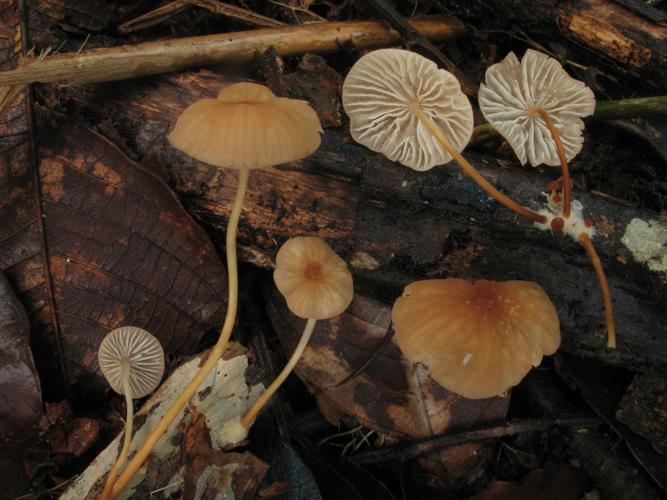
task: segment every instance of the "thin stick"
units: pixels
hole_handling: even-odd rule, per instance
[[[528,432],[545,431],[554,426],[561,426],[579,428],[599,427],[603,423],[598,417],[582,416],[572,416],[570,417],[553,417],[511,420],[495,425],[436,436],[404,442],[367,451],[351,456],[350,460],[361,465],[395,461],[404,462],[425,454],[434,452],[448,446],[491,439]]]
[[[580,243],[584,248],[593,266],[597,276],[603,299],[605,310],[605,314],[608,337],[607,347],[611,348],[616,348],[616,332],[612,301],[607,279],[599,257],[590,239],[586,233],[580,234]]]
[[[252,61],[258,53],[273,47],[280,56],[302,55],[306,52],[320,54],[339,52],[343,46],[352,46],[358,49],[376,48],[400,42],[400,35],[379,21],[345,21],[297,25],[144,43],[138,45],[96,49],[84,51],[79,54],[60,54],[48,57],[41,61],[29,62],[16,69],[0,73],[0,86],[4,86],[42,82],[59,82],[72,85],[127,79],[216,64],[245,63]],[[458,19],[446,16],[429,16],[411,21],[412,25],[427,38],[436,41],[458,38],[466,33],[466,28]]]
[[[201,384],[213,370],[221,357],[231,335],[235,321],[238,298],[238,277],[236,247],[236,239],[238,223],[248,182],[249,171],[242,168],[239,172],[239,180],[226,234],[226,253],[228,273],[228,309],[220,335],[207,360],[195,377],[183,391],[179,397],[166,412],[158,424],[151,432],[115,483],[112,490],[112,497],[117,496],[137,472],[151,452],[154,447],[197,390]]]
[[[561,189],[563,201],[563,217],[567,219],[570,215],[571,183],[569,168],[564,149],[560,136],[553,122],[547,113],[541,108],[537,108],[536,111],[544,121],[549,129],[551,136],[555,143],[559,160],[561,164],[562,176],[562,185]]]
[[[241,419],[241,425],[247,429],[249,429],[264,406],[286,379],[295,367],[304,351],[313,332],[317,320],[313,319],[308,319],[301,337],[292,355],[283,369],[269,387],[265,390]]]
[[[536,222],[543,223],[546,221],[546,217],[522,206],[498,190],[492,185],[479,173],[475,167],[471,164],[454,148],[435,122],[422,111],[417,105],[412,108],[418,118],[428,129],[449,154],[456,160],[466,174],[472,178],[486,193],[508,208],[520,215]]]
[[[133,416],[134,412],[133,403],[131,396],[129,380],[129,369],[124,366],[123,373],[123,389],[126,405],[126,416],[124,440],[121,451],[116,461],[110,470],[102,493],[99,500],[107,500],[111,492],[111,489],[120,469],[126,460],[129,452],[133,426]]]

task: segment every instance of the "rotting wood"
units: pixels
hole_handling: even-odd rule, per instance
[[[26,64],[17,69],[0,73],[0,86],[5,86],[41,82],[58,82],[71,85],[127,79],[216,64],[235,64],[251,61],[257,53],[273,47],[280,56],[299,55],[307,52],[319,54],[337,52],[344,44],[360,49],[375,48],[398,42],[400,36],[381,22],[373,21],[351,21],[343,22],[318,23],[185,38],[85,51],[74,54],[59,54]],[[463,23],[452,17],[430,16],[411,20],[414,27],[430,40],[439,41],[462,36],[466,31]]]
[[[527,41],[536,48],[551,46],[559,53],[555,56],[580,61],[590,60],[594,70],[605,69],[616,75],[631,75],[639,78],[643,87],[650,87],[663,94],[667,80],[667,26],[663,23],[654,22],[613,1],[605,0],[535,0],[531,2],[520,0],[453,0],[448,3],[448,11],[479,27],[479,19],[483,20],[485,28],[492,32],[496,30],[516,32],[517,27],[532,39]]]
[[[346,130],[327,129],[320,150],[306,160],[280,168],[254,172],[240,226],[241,259],[268,267],[282,241],[297,235],[318,235],[329,240],[335,251],[351,262],[356,275],[355,288],[389,303],[401,294],[401,288],[414,279],[448,277],[537,280],[558,307],[562,326],[563,350],[641,371],[667,372],[667,337],[656,332],[656,325],[667,325],[667,311],[661,305],[667,301],[667,277],[637,262],[621,240],[631,219],[653,220],[658,213],[626,206],[604,197],[575,192],[600,231],[596,244],[608,274],[617,317],[619,337],[617,350],[606,350],[603,310],[593,269],[588,265],[584,251],[576,243],[538,230],[489,199],[453,165],[442,166],[425,173],[414,172],[354,143]],[[123,126],[122,136],[131,144],[130,153],[144,158],[144,164],[166,169],[181,199],[218,243],[222,243],[237,174],[194,161],[171,148],[164,139],[180,112],[195,99],[213,96],[225,83],[218,75],[205,71],[168,75],[119,85],[102,85],[89,92],[71,88],[71,98],[62,92],[63,106],[74,106],[74,111],[95,121],[110,117]],[[523,204],[537,209],[545,202],[541,191],[554,174],[510,164],[492,157],[469,154],[469,158],[492,183]]]
[[[577,431],[565,428],[564,436],[570,451],[588,473],[596,482],[604,497],[625,500],[645,499],[649,500],[661,498],[653,484],[648,481],[624,449],[601,433],[591,431]],[[553,372],[545,370],[533,370],[524,380],[519,388],[523,397],[534,412],[544,416],[561,415],[575,410],[570,395],[563,392],[562,385]]]

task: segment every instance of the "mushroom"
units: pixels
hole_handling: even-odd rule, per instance
[[[466,398],[479,399],[501,395],[520,382],[533,366],[539,365],[543,356],[554,353],[560,345],[559,320],[554,306],[542,288],[534,282],[522,281],[507,281],[501,282],[481,280],[472,283],[461,279],[434,279],[414,282],[406,287],[402,297],[396,300],[392,310],[392,319],[395,331],[394,341],[408,360],[422,363],[427,367],[432,378],[445,388]]]
[[[486,83],[481,83],[478,98],[481,111],[485,118],[511,145],[522,164],[529,162],[533,166],[544,164],[562,166],[563,209],[565,217],[569,217],[571,185],[567,161],[575,157],[581,150],[583,143],[582,133],[584,126],[582,118],[593,114],[595,107],[595,98],[591,90],[582,82],[570,77],[556,60],[535,50],[528,49],[520,62],[513,52],[508,53],[504,60],[489,67],[486,72]]]
[[[473,126],[473,115],[469,101],[461,91],[459,83],[451,73],[437,67],[435,63],[416,53],[399,49],[381,49],[369,53],[360,58],[351,69],[344,82],[342,95],[344,107],[350,119],[350,131],[354,140],[375,151],[418,171],[423,171],[455,159],[461,167],[484,191],[507,207],[530,220],[544,222],[544,216],[522,206],[496,189],[460,153],[471,137]]]
[[[223,431],[230,441],[238,442],[244,439],[257,416],[268,401],[286,379],[298,362],[306,347],[316,324],[317,320],[329,319],[339,315],[350,305],[353,295],[353,280],[346,263],[331,249],[323,239],[316,237],[296,237],[287,241],[280,249],[276,258],[276,268],[273,275],[276,286],[285,299],[291,312],[297,316],[307,320],[303,333],[287,364],[273,382],[260,396],[242,418],[233,419],[227,422]]]
[[[128,454],[131,441],[133,422],[133,399],[144,397],[153,391],[158,385],[164,373],[164,353],[159,341],[147,331],[137,327],[125,326],[114,330],[107,334],[100,345],[98,352],[98,359],[100,370],[114,391],[125,396],[126,406],[126,419],[124,439],[121,451],[116,461],[110,470],[101,498],[105,499],[109,497],[113,483]]]
[[[604,270],[591,239],[595,233],[591,223],[584,220],[581,205],[571,201],[571,184],[568,162],[578,154],[582,148],[584,123],[582,118],[593,114],[595,107],[595,98],[592,91],[582,82],[570,77],[556,60],[535,50],[528,49],[520,62],[512,51],[500,62],[489,67],[486,72],[486,82],[480,85],[479,104],[484,117],[510,144],[522,164],[529,162],[532,166],[561,164],[562,178],[552,185],[547,208],[539,212],[546,217],[544,221],[536,221],[537,227],[567,234],[583,246],[594,267],[603,297],[608,335],[608,347],[615,347],[615,325],[611,296]],[[556,193],[560,185],[561,194]]]
[[[220,335],[208,358],[195,377],[167,411],[162,419],[149,435],[114,485],[113,491],[116,496],[133,476],[148,456],[159,439],[200,385],[211,372],[222,355],[231,335],[235,321],[238,298],[238,280],[236,250],[236,236],[238,223],[251,169],[264,168],[301,159],[311,154],[319,147],[322,130],[317,114],[306,101],[277,97],[265,86],[252,83],[237,83],[226,87],[220,91],[216,99],[208,98],[195,102],[182,113],[168,138],[171,145],[196,159],[218,167],[239,170],[239,180],[226,234],[226,253],[229,283],[228,309]]]

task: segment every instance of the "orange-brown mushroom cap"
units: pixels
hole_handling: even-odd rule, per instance
[[[231,85],[221,90],[216,99],[208,98],[200,100],[191,105],[180,115],[174,128],[168,138],[171,145],[198,160],[223,168],[246,169],[261,168],[299,160],[310,155],[319,147],[322,130],[317,114],[306,101],[277,97],[266,86],[245,82]]]
[[[479,399],[500,395],[521,381],[533,366],[539,365],[543,356],[554,353],[560,344],[559,320],[554,306],[542,288],[534,282],[520,281],[497,282],[482,280],[473,283],[460,279],[443,279],[419,281],[408,285],[392,309],[392,319],[395,329],[394,340],[409,361],[423,363],[428,369],[432,378],[445,388],[470,399]]]
[[[328,319],[339,315],[350,305],[353,295],[353,280],[346,263],[319,237],[296,237],[287,241],[280,249],[276,258],[276,268],[274,272],[274,280],[278,289],[285,298],[289,309],[297,316],[307,319]]]

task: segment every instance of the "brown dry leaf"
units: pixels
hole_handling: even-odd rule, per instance
[[[229,489],[235,499],[253,498],[256,490],[268,469],[268,465],[247,451],[242,453],[230,452],[226,453],[212,448],[210,434],[206,424],[206,418],[203,414],[193,412],[191,424],[184,434],[184,457],[185,467],[183,491],[183,499],[190,500],[216,498],[216,495]]]
[[[191,350],[205,331],[218,323],[225,308],[226,272],[205,232],[195,224],[166,184],[159,178],[128,159],[121,151],[98,134],[58,115],[39,110],[37,130],[39,187],[35,182],[23,96],[19,96],[0,122],[0,141],[3,153],[0,166],[0,267],[14,284],[33,324],[35,357],[43,380],[49,381],[51,392],[63,386],[57,353],[61,352],[70,381],[75,381],[89,393],[106,386],[97,384],[97,347],[107,331],[123,325],[133,325],[147,329],[157,336],[168,354],[184,354]]]
[[[145,465],[125,489],[123,495],[132,498],[150,498],[159,490],[164,499],[180,492],[187,498],[216,498],[209,493],[213,490],[223,493],[224,498],[235,499],[254,498],[253,494],[267,469],[265,464],[249,453],[224,452],[233,444],[225,432],[224,422],[242,416],[265,388],[261,384],[248,386],[245,379],[249,359],[243,347],[232,341],[223,358],[217,362],[215,374],[204,381],[188,406],[180,411],[166,432],[157,442]],[[130,457],[181,393],[183,386],[191,380],[209,353],[204,352],[187,361],[173,371],[157,391],[152,394],[137,413],[130,451]],[[109,470],[115,461],[123,440],[121,432],[92,462],[88,467],[67,489],[60,498],[64,500],[98,499]]]
[[[583,473],[570,464],[559,464],[547,463],[543,469],[536,469],[532,471],[517,485],[502,481],[494,481],[483,491],[471,497],[470,500],[576,500],[581,499],[586,491],[586,484]]]
[[[6,439],[11,434],[14,438],[24,436],[37,422],[43,413],[42,408],[40,383],[29,346],[30,326],[24,309],[16,297],[7,278],[0,271],[0,433]]]
[[[42,407],[40,383],[37,375],[29,345],[30,327],[25,311],[15,295],[6,277],[0,271],[0,482],[4,485],[3,492],[10,499],[25,492],[28,484],[25,470],[21,459],[27,445],[33,444],[37,434],[33,429],[43,413]]]
[[[481,400],[469,400],[447,391],[431,379],[423,366],[410,363],[404,359],[395,345],[391,342],[363,373],[342,385],[336,385],[361,366],[381,342],[390,323],[390,307],[356,293],[351,306],[340,316],[331,320],[318,322],[311,341],[295,371],[316,396],[321,407],[328,416],[344,414],[351,415],[362,424],[378,432],[398,439],[421,438],[442,433],[449,429],[462,429],[475,424],[504,419],[510,399],[497,397]],[[303,330],[303,321],[293,316],[286,307],[284,300],[271,284],[267,297],[269,316],[287,353],[293,350]],[[453,476],[462,475],[479,465],[483,453],[478,453],[482,445],[475,443],[449,448],[439,455]]]

